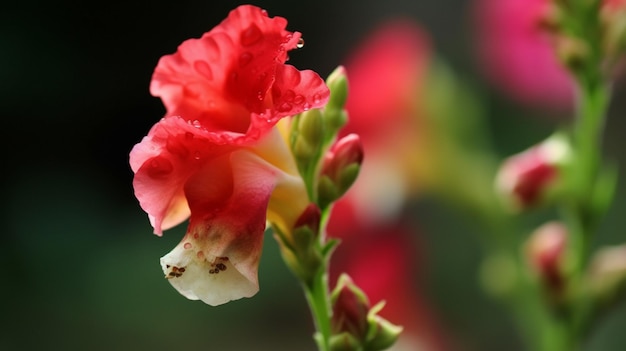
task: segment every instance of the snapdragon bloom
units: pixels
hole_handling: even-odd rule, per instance
[[[299,46],[300,33],[286,31],[287,20],[280,17],[270,18],[263,9],[245,4],[233,10],[224,21],[201,37],[183,42],[175,53],[161,58],[154,72],[150,88],[152,94],[161,98],[167,110],[166,114],[130,152],[130,164],[135,175],[133,185],[141,206],[147,213],[157,235],[189,218],[187,233],[178,246],[160,260],[166,277],[180,293],[190,299],[199,299],[210,305],[216,305],[255,294],[259,290],[257,272],[266,220],[271,221],[287,232],[309,203],[306,191],[285,141],[275,126],[282,118],[325,105],[330,92],[321,78],[311,70],[300,71],[285,63],[288,51]]]

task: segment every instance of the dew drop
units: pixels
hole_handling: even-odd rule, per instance
[[[213,76],[211,68],[207,62],[200,60],[196,60],[193,64],[194,68],[198,73],[204,77],[209,80],[213,80]]]
[[[173,170],[173,165],[169,160],[164,157],[160,156],[156,156],[149,161],[147,170],[148,174],[151,178],[158,178],[169,175]]]
[[[199,233],[194,233],[193,237],[195,238],[193,239],[199,239],[200,236]]]
[[[195,128],[199,128],[198,129],[202,127],[202,126],[199,120],[194,120],[192,121],[191,122],[191,126],[192,124]]]
[[[305,43],[303,38],[300,38],[298,41],[297,46],[296,44],[296,48],[300,49],[301,48],[304,46],[304,42]]]
[[[319,94],[314,94],[313,97],[314,104],[319,104],[321,102],[321,98]]]
[[[300,95],[296,95],[293,100],[294,103],[298,105],[304,104],[305,100],[304,96]]]
[[[259,101],[263,101],[265,96],[264,95],[262,91],[258,91],[257,94],[257,98]]]
[[[183,245],[184,249],[190,249],[192,248],[192,244],[188,242],[187,242]]]
[[[303,108],[304,111],[306,111],[310,110],[311,107],[309,103],[304,103]]]
[[[205,258],[205,256],[203,252],[202,251],[198,251],[196,255],[199,260],[204,260]]]
[[[239,63],[240,67],[243,67],[250,63],[253,57],[253,55],[252,54],[248,52],[244,52],[244,53],[240,55],[239,59]]]
[[[261,9],[261,13],[262,15],[267,17],[268,15],[268,14],[267,10],[263,9]]]
[[[201,158],[201,154],[200,151],[195,151],[193,155],[195,160],[199,160]]]
[[[292,105],[290,103],[284,102],[286,103],[282,103],[278,108],[278,111],[281,112],[287,112],[291,110],[292,109]]]
[[[262,36],[262,32],[255,24],[251,24],[247,29],[242,32],[240,38],[242,45],[247,46],[253,45],[254,44],[260,40]]]

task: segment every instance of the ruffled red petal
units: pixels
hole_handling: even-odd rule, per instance
[[[283,63],[287,60],[287,51],[296,48],[301,33],[286,31],[287,20],[280,17],[269,18],[266,12],[255,6],[243,5],[232,11],[222,23],[198,39],[190,39],[181,44],[176,53],[162,57],[155,70],[151,85],[151,94],[161,97],[167,110],[167,116],[179,115],[190,121],[196,121],[209,131],[243,134],[255,138],[270,128],[282,117],[299,113],[310,108],[322,106],[328,100],[329,92],[322,79],[313,71],[300,71]]]

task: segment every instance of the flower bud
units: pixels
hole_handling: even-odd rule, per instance
[[[541,280],[543,286],[551,296],[558,298],[561,294],[565,286],[565,278],[563,268],[568,232],[566,227],[561,222],[549,222],[535,230],[527,242],[526,251],[527,258],[531,267],[537,274]]]
[[[606,56],[611,59],[615,59],[626,50],[626,1],[622,0],[604,0],[600,13],[600,19],[602,26],[602,37],[604,49]]]
[[[302,279],[305,282],[309,283],[316,273],[323,258],[317,249],[317,244],[319,236],[319,230],[321,218],[321,212],[317,205],[310,203],[297,220],[290,234],[284,233],[277,233],[277,238],[280,244],[281,252],[286,263],[295,275]]]
[[[317,109],[313,109],[302,113],[294,118],[291,134],[291,140],[292,150],[299,165],[302,167],[316,163],[323,143],[324,130],[321,110]]]
[[[555,37],[556,52],[557,56],[564,65],[574,72],[579,71],[589,59],[591,55],[591,51],[588,44],[584,40],[574,37],[563,35]]]
[[[403,327],[394,325],[377,314],[385,306],[383,301],[371,308],[367,296],[352,281],[348,275],[344,274],[339,279],[338,283],[331,296],[333,310],[332,325],[333,336],[331,338],[332,350],[368,350],[375,351],[387,349],[396,342]]]
[[[333,313],[332,322],[333,334],[347,333],[353,336],[358,340],[364,340],[368,331],[368,322],[367,317],[369,310],[369,301],[365,293],[356,286],[347,274],[343,274],[339,277],[337,286],[333,291],[331,297]]]
[[[334,109],[339,110],[343,109],[347,99],[348,93],[348,82],[345,69],[343,66],[338,66],[328,77],[326,80],[326,83],[331,93],[329,100],[326,106],[327,109]]]
[[[571,147],[563,135],[556,134],[540,144],[533,147],[504,161],[496,177],[496,189],[505,199],[514,210],[521,210],[536,206],[545,202],[562,187],[562,169],[571,158]]]
[[[607,247],[600,249],[593,255],[588,273],[588,286],[592,294],[597,298],[606,302],[611,301],[626,289],[626,243],[618,246]]]
[[[330,98],[324,109],[323,117],[324,121],[324,125],[326,130],[325,141],[329,142],[333,140],[341,128],[347,123],[348,117],[347,113],[344,107],[347,100],[348,92],[348,81],[344,67],[339,66],[330,74],[326,81],[330,91]]]
[[[320,205],[323,208],[343,195],[351,186],[357,178],[363,158],[363,148],[359,136],[355,134],[350,134],[337,141],[325,157],[321,174],[318,186],[318,197]]]

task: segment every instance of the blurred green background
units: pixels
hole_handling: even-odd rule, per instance
[[[127,154],[164,112],[161,102],[147,91],[152,72],[160,56],[173,52],[182,40],[199,36],[221,21],[239,1],[62,2],[30,1],[4,5],[0,13],[0,100],[2,104],[2,192],[4,201],[1,262],[3,270],[0,350],[52,349],[57,350],[315,350],[309,313],[295,278],[282,266],[274,240],[268,235],[260,268],[261,291],[254,297],[214,308],[182,297],[163,278],[158,259],[176,245],[184,233],[184,225],[169,231],[161,239],[153,235],[148,221],[133,195]],[[253,3],[289,20],[289,29],[302,32],[306,42],[305,48],[291,54],[291,63],[300,68],[313,68],[323,76],[328,75],[377,24],[398,16],[413,18],[429,33],[438,56],[447,61],[454,71],[483,91],[490,126],[501,156],[515,153],[543,139],[561,121],[549,118],[546,113],[514,104],[485,83],[473,63],[468,0],[376,1],[257,1]],[[466,217],[428,199],[410,208],[426,244],[425,281],[420,281],[447,332],[461,350],[521,350],[520,343],[503,309],[483,296],[476,278],[480,255],[473,231],[477,230]],[[626,165],[623,136],[626,86],[618,81],[605,138],[606,155]],[[599,325],[591,340],[588,350],[622,350],[626,323],[626,306],[622,304]],[[624,243],[625,180],[623,175],[616,202],[603,226],[598,243]]]

